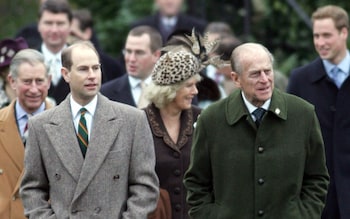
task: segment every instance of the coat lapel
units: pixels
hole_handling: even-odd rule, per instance
[[[242,117],[246,117],[246,120],[254,127],[255,127],[247,108],[241,95],[241,90],[235,90],[228,98],[226,108],[226,118],[229,125],[232,125],[239,121]],[[269,108],[268,111],[281,119],[286,120],[287,118],[287,109],[286,102],[282,94],[278,89],[274,89],[271,99],[271,103]]]
[[[100,168],[114,143],[122,124],[122,118],[116,116],[119,114],[108,102],[109,100],[101,95],[98,95],[98,101],[94,117],[93,122],[89,144],[85,159],[80,176],[76,191],[75,190],[74,200],[84,191]]]
[[[52,145],[56,151],[63,164],[74,179],[77,181],[79,180],[80,172],[82,168],[84,160],[81,152],[79,146],[77,138],[75,134],[75,130],[74,125],[72,119],[72,115],[70,107],[69,95],[61,104],[54,109],[55,111],[49,123],[44,125],[45,130]]]
[[[14,108],[15,104],[15,101],[12,101],[10,105],[6,108],[2,118],[0,118],[0,139],[2,143],[1,145],[5,148],[4,149],[14,162],[19,171],[22,171],[23,167],[24,157],[24,145],[23,145],[21,137],[19,133],[15,116],[15,112]]]

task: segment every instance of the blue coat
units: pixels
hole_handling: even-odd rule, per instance
[[[329,179],[325,163],[323,143],[318,121],[313,106],[297,97],[275,90],[272,97],[270,106],[261,123],[259,129],[257,129],[243,101],[240,91],[236,90],[228,97],[218,102],[213,104],[203,111],[197,121],[196,128],[194,133],[190,166],[185,175],[184,183],[188,191],[187,199],[190,206],[190,214],[193,219],[225,219],[229,218],[240,219],[265,218],[272,219],[319,219],[323,208]]]
[[[328,77],[321,59],[317,59],[305,66],[293,70],[290,79],[287,91],[301,97],[314,105],[320,124],[325,145],[327,165],[330,176],[330,185],[323,219],[344,218],[349,218],[350,214],[350,191],[349,187],[350,183],[350,118],[349,114],[350,110],[350,78],[346,79],[339,90],[330,78]],[[340,216],[338,210],[340,210]]]

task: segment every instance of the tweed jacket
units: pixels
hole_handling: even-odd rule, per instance
[[[141,218],[146,219],[148,214],[155,209],[158,195],[158,179],[155,172],[155,156],[152,135],[144,112],[129,106],[111,101],[99,94],[92,125],[89,144],[85,159],[83,157],[77,139],[71,113],[69,96],[58,106],[38,116],[29,122],[30,133],[25,153],[25,168],[20,193],[22,197],[26,216],[33,218],[82,218],[116,218],[128,219]]]
[[[332,80],[328,76],[323,64],[322,59],[318,58],[306,65],[295,69],[291,72],[290,80],[287,91],[292,94],[296,95],[306,100],[315,106],[316,113],[320,122],[323,138],[325,144],[326,158],[331,182],[327,196],[327,200],[323,217],[332,219],[337,217],[344,218],[349,218],[350,214],[350,206],[346,203],[350,203],[350,192],[349,188],[350,182],[350,130],[350,118],[349,114],[350,110],[349,93],[350,95],[350,77],[345,80],[340,89],[338,89]]]
[[[24,211],[22,201],[19,196],[19,187],[21,180],[21,176],[23,168],[24,158],[24,146],[17,125],[15,113],[15,100],[10,103],[11,104],[0,111],[0,219],[24,219]],[[46,101],[46,109],[51,107],[50,103]]]
[[[162,120],[159,109],[153,104],[151,104],[145,109],[151,128],[155,145],[156,161],[156,172],[159,178],[160,184],[160,188],[166,189],[169,192],[172,209],[172,219],[184,219],[188,218],[188,212],[189,208],[186,202],[186,190],[183,184],[183,176],[189,165],[193,131],[194,129],[193,125],[197,120],[198,115],[201,111],[199,107],[193,106],[189,109],[183,111],[180,118],[181,120],[181,124],[180,131],[177,143],[174,143],[171,139]]]
[[[270,105],[258,129],[252,119],[241,95],[241,91],[237,90],[225,99],[213,104],[203,111],[198,119],[193,139],[190,168],[186,173],[184,182],[188,192],[187,200],[191,207],[190,214],[193,219],[225,219],[229,218],[242,219],[264,218],[273,219],[281,218],[286,219],[319,219],[324,205],[329,178],[326,167],[323,143],[319,124],[313,106],[299,98],[274,89]]]

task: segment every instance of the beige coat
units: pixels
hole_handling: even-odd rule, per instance
[[[19,133],[15,116],[15,101],[12,101],[10,105],[4,108],[0,112],[0,219],[20,219],[25,218],[22,202],[19,196],[19,187],[21,179],[21,174],[23,169],[24,157],[24,146],[21,137]],[[47,101],[46,104],[47,108],[52,107]]]

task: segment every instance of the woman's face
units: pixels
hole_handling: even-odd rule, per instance
[[[196,77],[191,77],[184,82],[180,89],[176,92],[176,96],[172,102],[171,103],[172,105],[180,110],[183,110],[191,108],[192,100],[198,93],[198,91],[196,85],[198,81],[198,78]]]

